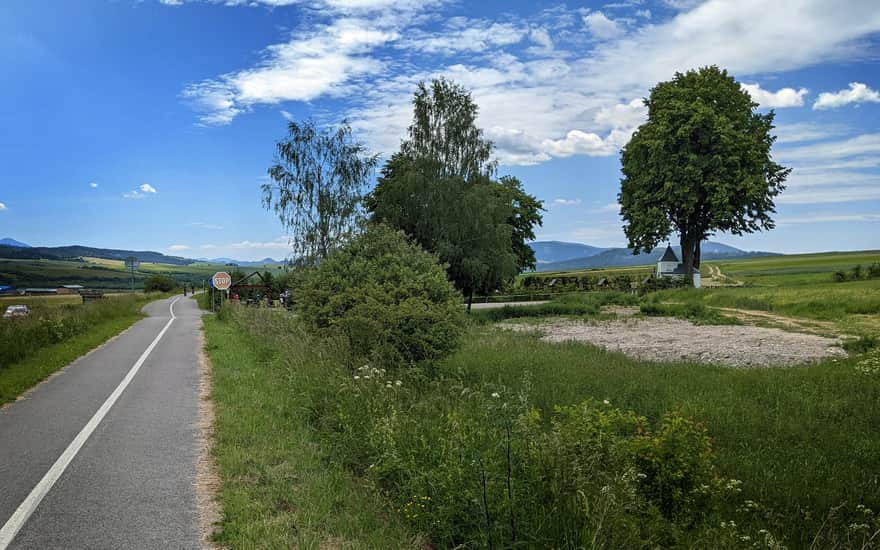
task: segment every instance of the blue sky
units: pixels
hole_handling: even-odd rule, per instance
[[[636,0],[579,3],[380,0],[112,0],[54,1],[6,0],[0,3],[0,234],[38,245],[74,244],[159,251],[191,257],[229,256],[245,260],[287,255],[287,240],[277,219],[261,207],[259,187],[272,160],[273,143],[284,135],[286,119],[311,117],[328,124],[348,118],[360,139],[377,153],[395,152],[411,116],[410,101],[416,83],[442,74],[468,87],[481,108],[479,122],[496,145],[501,174],[517,175],[549,208],[538,237],[608,246],[625,246],[615,203],[620,181],[618,151],[646,115],[641,100],[655,83],[688,69],[714,63],[729,70],[764,108],[777,110],[776,160],[795,169],[778,201],[777,229],[743,237],[720,235],[714,239],[743,248],[790,252],[880,248],[880,6],[876,1]]]

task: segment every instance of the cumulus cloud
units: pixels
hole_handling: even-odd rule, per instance
[[[802,88],[796,90],[790,87],[782,88],[774,92],[762,89],[759,84],[742,84],[742,88],[751,96],[752,100],[758,103],[763,107],[768,108],[776,108],[799,107],[804,105],[804,98],[808,93],[808,89]]]
[[[90,188],[95,189],[99,187],[99,184],[95,182],[90,182],[89,185]]]
[[[173,244],[175,245],[170,245],[167,249],[172,252],[178,252],[191,249],[190,248],[190,246],[183,244]]]
[[[127,199],[142,199],[157,193],[157,190],[149,184],[145,183],[140,185],[138,189],[127,192],[123,194],[123,197]]]
[[[0,203],[0,211],[4,211],[8,209],[8,208],[5,203],[1,202]]]
[[[581,204],[581,199],[577,198],[573,199],[557,198],[553,200],[553,204],[563,206],[572,206]]]
[[[583,16],[583,20],[589,31],[596,39],[605,40],[616,38],[620,36],[625,32],[619,23],[609,18],[602,11],[595,11],[587,14]]]
[[[266,60],[256,67],[224,75],[188,86],[182,93],[183,97],[191,101],[201,113],[201,122],[206,125],[222,125],[230,123],[235,117],[256,104],[276,104],[283,101],[309,101],[322,95],[338,92],[340,86],[354,78],[380,73],[384,63],[363,54],[398,37],[397,32],[376,28],[376,21],[345,17],[309,33],[297,33],[287,42],[269,46],[264,53]]]
[[[837,108],[853,103],[880,102],[880,92],[869,88],[866,84],[855,82],[849,83],[849,89],[841,90],[837,92],[824,92],[820,94],[813,105],[813,109],[817,110]]]
[[[840,59],[853,59],[864,55],[863,38],[880,31],[880,14],[870,0],[855,0],[842,9],[822,0],[743,0],[738,2],[669,0],[676,12],[664,19],[609,17],[610,4],[600,11],[580,11],[561,7],[513,20],[506,16],[496,20],[447,17],[440,33],[430,25],[438,19],[408,1],[409,11],[391,10],[392,0],[309,0],[307,5],[319,7],[316,26],[295,32],[289,40],[267,47],[260,63],[191,85],[183,93],[200,111],[201,124],[226,124],[258,105],[332,98],[343,101],[343,109],[356,132],[375,151],[388,154],[397,149],[411,120],[411,97],[417,82],[444,75],[469,88],[480,109],[478,123],[496,144],[498,159],[504,164],[532,164],[567,155],[615,155],[646,116],[641,100],[657,82],[670,79],[674,73],[713,64],[728,68],[736,76],[771,74]],[[802,105],[808,92],[802,88],[764,89],[750,82],[757,100],[766,107]],[[416,36],[428,39],[421,47],[413,41]],[[583,24],[590,32],[586,41]]]

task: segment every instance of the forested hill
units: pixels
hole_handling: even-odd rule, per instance
[[[57,247],[23,247],[0,245],[0,258],[15,259],[40,259],[63,260],[76,260],[83,257],[91,257],[104,259],[123,260],[130,256],[134,256],[144,263],[157,263],[177,265],[191,265],[196,260],[173,256],[168,256],[158,252],[150,251],[136,251],[95,248],[76,245]]]

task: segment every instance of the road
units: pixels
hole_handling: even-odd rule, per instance
[[[193,299],[179,297],[153,302],[144,309],[149,316],[103,346],[76,361],[33,390],[27,397],[0,409],[0,549],[99,549],[200,548],[200,539],[195,490],[199,402],[198,337],[201,313]]]

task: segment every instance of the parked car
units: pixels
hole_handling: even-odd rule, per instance
[[[31,313],[27,305],[9,305],[4,313],[2,318],[7,318],[26,317]]]

